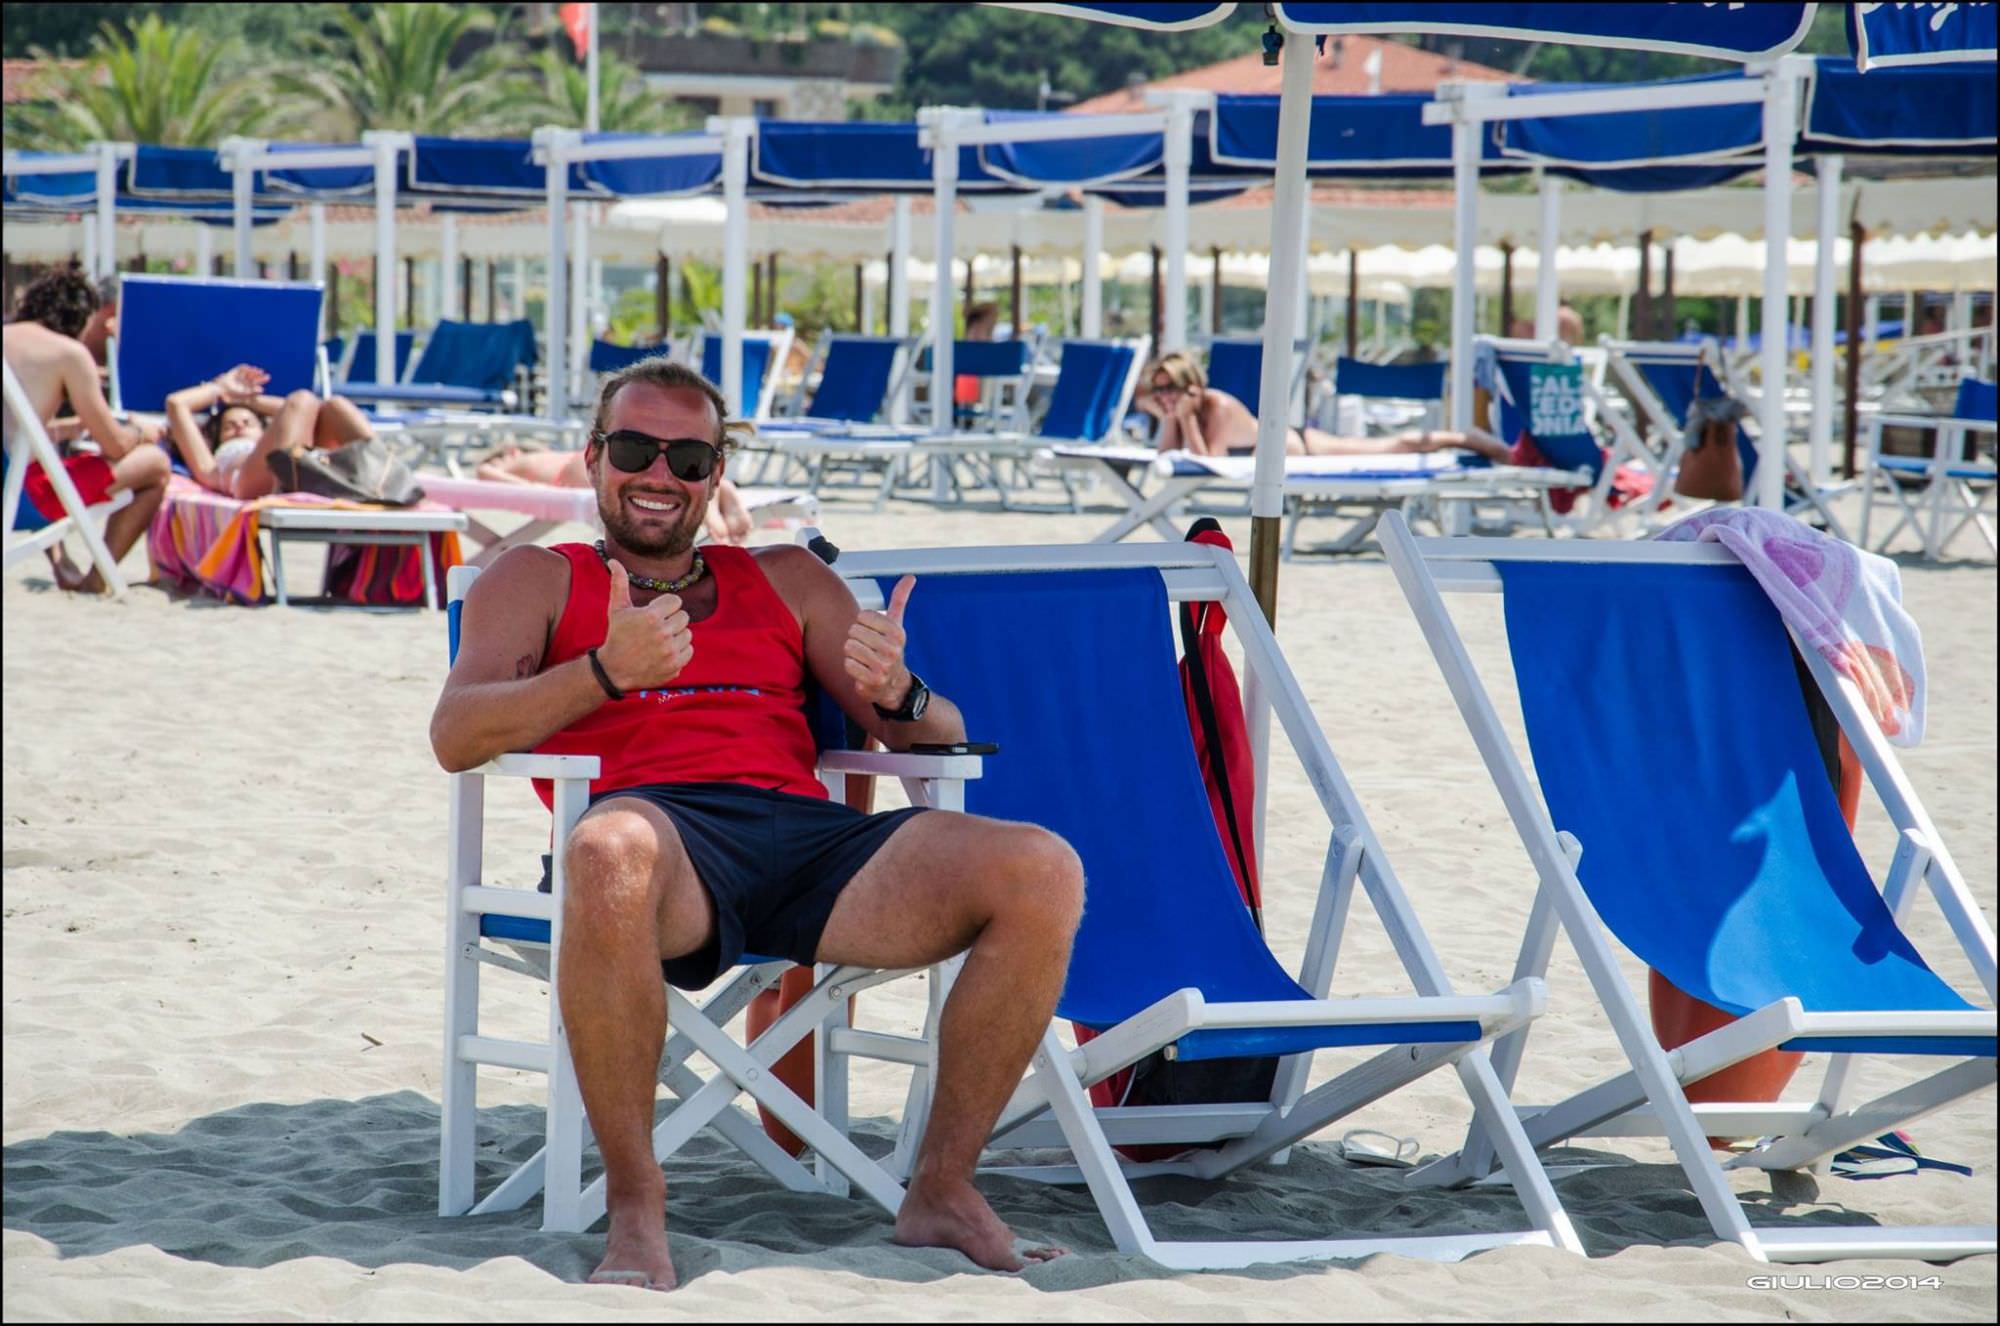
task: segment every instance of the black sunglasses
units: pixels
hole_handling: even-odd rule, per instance
[[[623,429],[609,434],[597,433],[596,440],[604,447],[609,463],[618,470],[629,473],[641,473],[648,469],[657,455],[664,453],[670,471],[676,478],[690,482],[707,480],[723,455],[713,444],[698,438],[659,439],[635,430]]]

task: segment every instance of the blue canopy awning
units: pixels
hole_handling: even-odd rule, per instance
[[[471,204],[529,206],[546,200],[546,168],[534,160],[532,142],[524,139],[495,139],[416,136],[412,153],[406,155],[403,189],[409,196]],[[572,196],[610,196],[607,191],[589,179],[581,162],[570,165],[568,187]]]
[[[1996,149],[1995,73],[1990,65],[1964,64],[1880,69],[1862,75],[1844,57],[1820,56],[1807,93],[1801,149],[1808,152],[1862,151],[1890,155],[1958,155],[1990,157]]]
[[[719,150],[682,155],[587,161],[577,163],[590,192],[619,198],[638,197],[682,196],[702,192],[719,185],[722,175],[722,159]],[[583,135],[583,142],[590,144],[663,137],[659,135],[601,132]],[[701,137],[701,134],[665,135],[668,139]]]
[[[1857,71],[1906,66],[1962,63],[1986,66],[1990,100],[1992,65],[2000,55],[1996,47],[1996,8],[1993,4],[1848,4],[1846,25]]]
[[[1208,26],[1228,16],[1237,6],[1232,0],[1227,3],[1001,3],[994,6],[1069,15],[1116,25],[1164,30],[1192,29]]]
[[[1663,192],[1721,184],[1762,167],[1762,104],[1760,100],[1730,105],[1661,107],[1647,110],[1496,121],[1491,127],[1500,156],[1517,163],[1540,165],[1561,176],[1621,192]],[[1563,84],[1515,84],[1508,87],[1509,96],[1604,90],[1610,87],[1667,89],[1707,83],[1744,81],[1741,74],[1729,73],[1645,84],[1613,85]]]
[[[817,122],[760,120],[751,148],[750,176],[752,191],[809,189],[840,193],[930,193],[933,182],[932,153],[919,145],[919,126],[912,122]],[[964,192],[1013,192],[1018,187],[987,170],[976,147],[960,149],[958,189]]]
[[[1768,59],[1792,51],[1805,37],[1817,5],[1809,3],[1703,4],[1635,3],[1404,3],[1278,3],[1274,6],[1281,23],[1297,32],[1386,34],[1439,33],[1674,53],[1737,61]]]
[[[1432,97],[1421,93],[1388,93],[1370,96],[1319,96],[1312,99],[1307,154],[1308,175],[1319,178],[1448,177],[1452,169],[1452,131],[1450,125],[1424,125],[1421,113]],[[1277,95],[1218,95],[1206,147],[1216,166],[1268,170],[1275,167],[1280,100]],[[1527,168],[1503,158],[1491,134],[1482,147],[1482,170]]]

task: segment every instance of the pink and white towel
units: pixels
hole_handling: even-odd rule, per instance
[[[1913,747],[1922,741],[1925,723],[1923,651],[1919,627],[1901,604],[1900,574],[1894,562],[1829,536],[1777,511],[1732,507],[1706,510],[1670,525],[1654,537],[1661,541],[1718,541],[1738,557],[1758,581],[1796,635],[1854,683],[1885,737],[1893,744]]]

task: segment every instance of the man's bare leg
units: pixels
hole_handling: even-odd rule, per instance
[[[171,471],[165,451],[155,445],[137,446],[113,464],[114,481],[110,493],[129,490],[134,495],[131,503],[107,518],[103,538],[114,562],[120,561],[145,532],[164,498],[165,487]],[[95,566],[86,572],[73,565],[59,544],[50,550],[54,579],[62,590],[100,594],[105,588],[103,577]]]
[[[933,811],[907,821],[854,877],[837,902],[819,944],[819,961],[890,967],[920,966],[966,951],[967,957],[941,1015],[937,1064],[930,1118],[895,1229],[899,1244],[956,1248],[984,1268],[1013,1271],[1025,1265],[1011,1232],[973,1185],[973,1171],[999,1112],[1016,1088],[1055,1010],[1083,900],[1082,865],[1066,842],[1038,827]],[[1062,1255],[1061,1248],[1025,1248],[1031,1261]]]
[[[699,950],[716,929],[713,902],[697,877],[670,817],[643,799],[613,797],[597,805],[580,820],[565,848],[566,892],[558,994],[583,1102],[605,1166],[610,1226],[605,1253],[591,1280],[619,1284],[643,1275],[647,1287],[668,1291],[678,1284],[666,1237],[664,1176],[652,1152],[658,1064],[666,1033],[666,1006],[659,962]]]
[[[313,431],[312,446],[316,448],[337,448],[351,442],[373,437],[372,427],[365,414],[352,401],[340,396],[332,396],[319,401]]]

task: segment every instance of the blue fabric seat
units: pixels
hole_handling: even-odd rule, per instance
[[[1881,1010],[1965,1011],[1972,1008],[1928,967],[1892,918],[1841,815],[1810,728],[1784,625],[1759,584],[1740,566],[1611,567],[1578,563],[1502,562],[1509,641],[1535,767],[1553,823],[1584,844],[1578,877],[1605,924],[1634,954],[1688,994],[1738,1016],[1792,996],[1810,1013]],[[1992,1040],[1927,1037],[1813,1038],[1785,1048],[1992,1056]],[[1643,820],[1616,789],[1645,785]]]
[[[745,403],[745,415],[754,413],[754,403],[762,400],[765,377],[771,369],[772,342],[762,337],[746,334],[742,340],[743,363],[742,367],[741,398]],[[701,372],[710,382],[720,384],[723,376],[723,338],[713,334],[703,337]]]
[[[363,330],[355,334],[353,351],[343,385],[383,385],[376,382],[376,338],[373,330]],[[399,330],[396,334],[394,350],[395,382],[401,382],[408,368],[415,344],[415,330]]]
[[[1051,391],[1049,404],[1035,432],[1040,439],[1093,442],[1104,440],[1120,421],[1116,416],[1128,400],[1126,390],[1140,352],[1135,345],[1109,342],[1072,341],[1064,343],[1058,377]]]
[[[649,358],[667,355],[671,348],[663,344],[648,346],[623,346],[597,338],[593,338],[587,361],[588,371],[598,374],[615,373]]]
[[[1340,394],[1389,399],[1403,399],[1439,402],[1443,400],[1446,362],[1399,364],[1373,364],[1343,356],[1336,363],[1335,388]]]
[[[906,621],[910,666],[958,704],[973,739],[997,742],[1001,752],[966,790],[968,812],[1040,824],[1069,840],[1084,862],[1089,897],[1058,1013],[1088,1026],[1108,1028],[1174,991],[1193,987],[1211,1002],[1307,1000],[1311,997],[1274,958],[1240,897],[1217,834],[1186,722],[1165,588],[1158,572],[1143,569],[923,577],[924,610]],[[1478,1039],[1476,1023],[1439,1023],[1426,1027],[1347,1026],[1194,1031],[1175,1044],[1183,1059],[1287,1053],[1328,1046]],[[1025,675],[1022,622],[1033,622],[1035,655],[1064,660],[1061,705]]]
[[[878,420],[889,392],[897,354],[905,343],[904,338],[851,335],[837,335],[829,340],[817,388],[805,411],[805,417],[820,420],[866,423]]]

